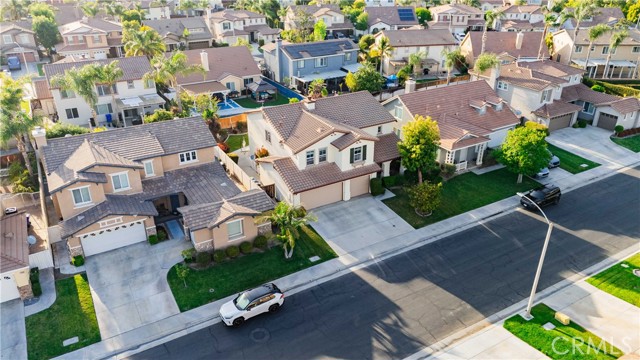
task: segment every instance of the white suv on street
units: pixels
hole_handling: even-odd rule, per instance
[[[283,303],[285,295],[275,284],[271,283],[243,292],[234,299],[222,305],[219,313],[222,320],[227,326],[239,326],[246,320],[266,312],[277,312]]]

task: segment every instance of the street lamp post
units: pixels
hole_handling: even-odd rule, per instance
[[[24,61],[27,73],[28,74],[32,73],[30,72],[26,58],[25,51],[24,53],[24,48],[16,42],[13,43],[21,50],[21,52],[23,57],[23,61]]]
[[[548,228],[541,255],[539,261],[530,296],[528,302],[527,308],[525,313],[524,318],[528,320],[532,318],[531,314],[531,310],[534,300],[535,295],[539,281],[540,276],[545,257],[549,242],[551,233],[553,228],[553,224],[548,218],[544,212],[534,201],[530,201],[540,212],[543,216],[548,225]],[[524,193],[517,193],[517,196],[524,197]]]

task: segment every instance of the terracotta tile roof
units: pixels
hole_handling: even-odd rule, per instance
[[[360,140],[364,139],[373,141],[377,141],[378,138],[358,129],[351,129],[351,132],[345,134],[341,136],[335,140],[330,143],[339,150],[344,150],[349,146]]]
[[[202,31],[195,32],[195,31],[189,33],[188,41],[201,40],[211,40],[212,35],[203,17],[191,17],[187,18],[176,18],[152,20],[143,20],[143,25],[149,26],[158,32],[163,38],[171,34],[176,35],[181,37],[186,29],[201,29]]]
[[[51,99],[53,98],[51,93],[46,78],[38,78],[33,80],[33,86],[35,91],[36,99]]]
[[[274,168],[280,175],[291,192],[295,194],[340,182],[380,171],[381,169],[379,165],[375,164],[357,167],[351,170],[343,171],[334,162],[327,162],[310,166],[300,171],[290,158],[284,158],[272,161]]]
[[[379,125],[392,122],[395,122],[395,118],[367,91],[359,91],[359,92],[323,98],[316,100],[316,106],[315,113],[339,123],[342,123],[360,129]]]
[[[581,74],[584,70],[577,69],[551,61],[539,61],[528,62],[523,61],[501,66],[499,80],[514,85],[531,89],[537,91],[541,91],[552,85],[559,85],[569,83],[562,77],[576,74]]]
[[[374,152],[374,162],[379,163],[388,161],[399,158],[400,156],[398,149],[397,144],[400,140],[394,132],[389,134],[381,135],[378,136],[379,140],[375,143]]]
[[[380,22],[384,23],[388,25],[396,25],[405,26],[418,25],[417,17],[415,13],[415,9],[412,7],[407,7],[395,6],[389,7],[381,6],[379,7],[365,7],[364,12],[368,14],[368,26],[372,26]],[[411,10],[413,14],[413,20],[401,20],[399,14],[398,10]]]
[[[580,100],[591,103],[597,105],[618,101],[622,98],[616,96],[603,93],[592,90],[587,86],[581,83],[575,85],[569,86],[562,89],[561,99],[565,101],[570,102]]]
[[[332,30],[339,30],[350,29],[354,29],[354,25],[350,22],[336,23],[338,22],[334,23],[333,23],[329,26],[327,26],[327,29]]]
[[[560,101],[555,101],[549,104],[545,104],[539,108],[532,112],[535,114],[547,118],[551,118],[559,116],[565,115],[576,112],[582,110],[582,106],[577,105]]]
[[[279,34],[281,30],[279,29],[270,28],[269,26],[265,25],[252,25],[248,26],[243,26],[244,30],[249,31],[247,32],[256,31],[263,35],[274,35]]]
[[[501,21],[501,29],[510,29],[522,31],[531,31],[535,28],[539,27],[543,23],[539,23],[533,24],[526,20],[514,20],[508,19],[510,20],[505,20]]]
[[[177,79],[178,84],[200,83],[206,81],[219,81],[230,74],[241,78],[247,76],[252,76],[259,77],[261,72],[249,50],[243,46],[236,47],[226,47],[189,50],[184,51],[189,63],[195,65],[201,64],[201,52],[206,52],[208,57],[209,69],[206,73],[203,80],[203,75],[196,73],[185,76],[179,76]],[[172,56],[168,52],[167,57]],[[233,58],[233,62],[228,60]]]
[[[619,51],[621,50],[620,47],[629,46],[640,46],[640,30],[632,28],[627,29],[628,35],[622,42],[618,50]],[[577,39],[576,44],[581,45],[587,46],[589,43],[589,29],[583,28],[581,22],[581,27],[576,38]],[[592,43],[597,46],[609,46],[613,32],[608,32],[601,36]],[[573,30],[568,30],[564,29],[554,33],[554,37],[564,32],[568,34],[570,39],[573,39]],[[596,54],[592,53],[592,59]],[[603,54],[602,56],[603,60],[605,57]]]
[[[264,18],[264,15],[253,12],[246,10],[236,10],[226,9],[222,11],[212,11],[209,15],[212,23],[218,23],[227,20],[229,21],[256,18]]]
[[[508,5],[498,9],[500,10],[507,14],[513,13],[514,14],[528,14],[541,13],[541,6],[537,5]]]
[[[28,231],[25,212],[4,216],[0,220],[0,273],[3,273],[23,268],[29,266],[29,250],[27,241]]]
[[[180,86],[183,90],[197,95],[198,94],[206,93],[208,94],[218,92],[228,91],[229,89],[218,81],[209,81],[207,82],[190,84],[186,85],[182,85]]]
[[[526,62],[524,61],[518,63],[518,66],[534,70],[544,74],[556,77],[561,77],[573,75],[582,75],[586,70],[575,67],[559,63],[559,62],[548,60],[539,60],[537,61]]]
[[[135,57],[114,58],[106,59],[91,59],[75,62],[59,62],[52,64],[48,64],[44,65],[43,69],[50,87],[51,89],[55,88],[51,86],[51,78],[57,74],[64,74],[66,70],[73,68],[80,68],[85,65],[93,63],[104,65],[115,61],[119,61],[119,66],[123,71],[123,75],[119,81],[137,80],[142,78],[151,68],[149,61],[145,56],[139,56]]]
[[[630,97],[624,98],[617,101],[611,103],[611,107],[617,111],[622,114],[626,114],[630,113],[634,111],[640,110],[640,99]]]
[[[469,14],[483,14],[482,10],[474,7],[463,4],[446,4],[444,5],[436,6],[429,9],[432,13],[438,13]]]
[[[499,55],[505,53],[515,58],[536,58],[538,54],[542,33],[540,32],[522,32],[523,38],[521,49],[516,49],[516,32],[487,32],[487,39],[485,47],[485,52],[495,53]],[[472,52],[475,59],[479,56],[482,46],[482,32],[476,31],[472,31],[467,34],[471,42]],[[543,48],[543,56],[548,58],[548,52],[545,45]]]
[[[320,5],[293,5],[289,7],[295,14],[299,11],[304,12],[315,17],[317,17],[332,11],[337,13],[341,13],[339,5],[335,4],[322,4]]]
[[[467,123],[459,118],[447,115],[443,115],[438,119],[438,123],[440,134],[440,147],[441,147],[447,150],[453,150],[490,141],[490,140],[487,136],[490,132],[480,127]]]
[[[401,30],[383,30],[377,36],[387,37],[392,47],[417,46],[455,45],[458,43],[457,42],[448,29],[405,29]]]
[[[92,30],[88,33],[91,34],[92,32],[101,33],[117,31],[122,31],[122,26],[118,23],[112,21],[96,18],[90,18],[76,21],[59,26],[59,30],[60,34],[64,36],[68,34],[87,34],[87,30],[87,28]]]

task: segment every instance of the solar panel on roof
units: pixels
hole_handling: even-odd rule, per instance
[[[415,17],[412,9],[398,9],[398,14],[401,21],[415,21]]]

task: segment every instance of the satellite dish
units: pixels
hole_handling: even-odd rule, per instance
[[[35,245],[37,241],[36,237],[32,235],[30,235],[27,237],[27,241],[29,245]]]

